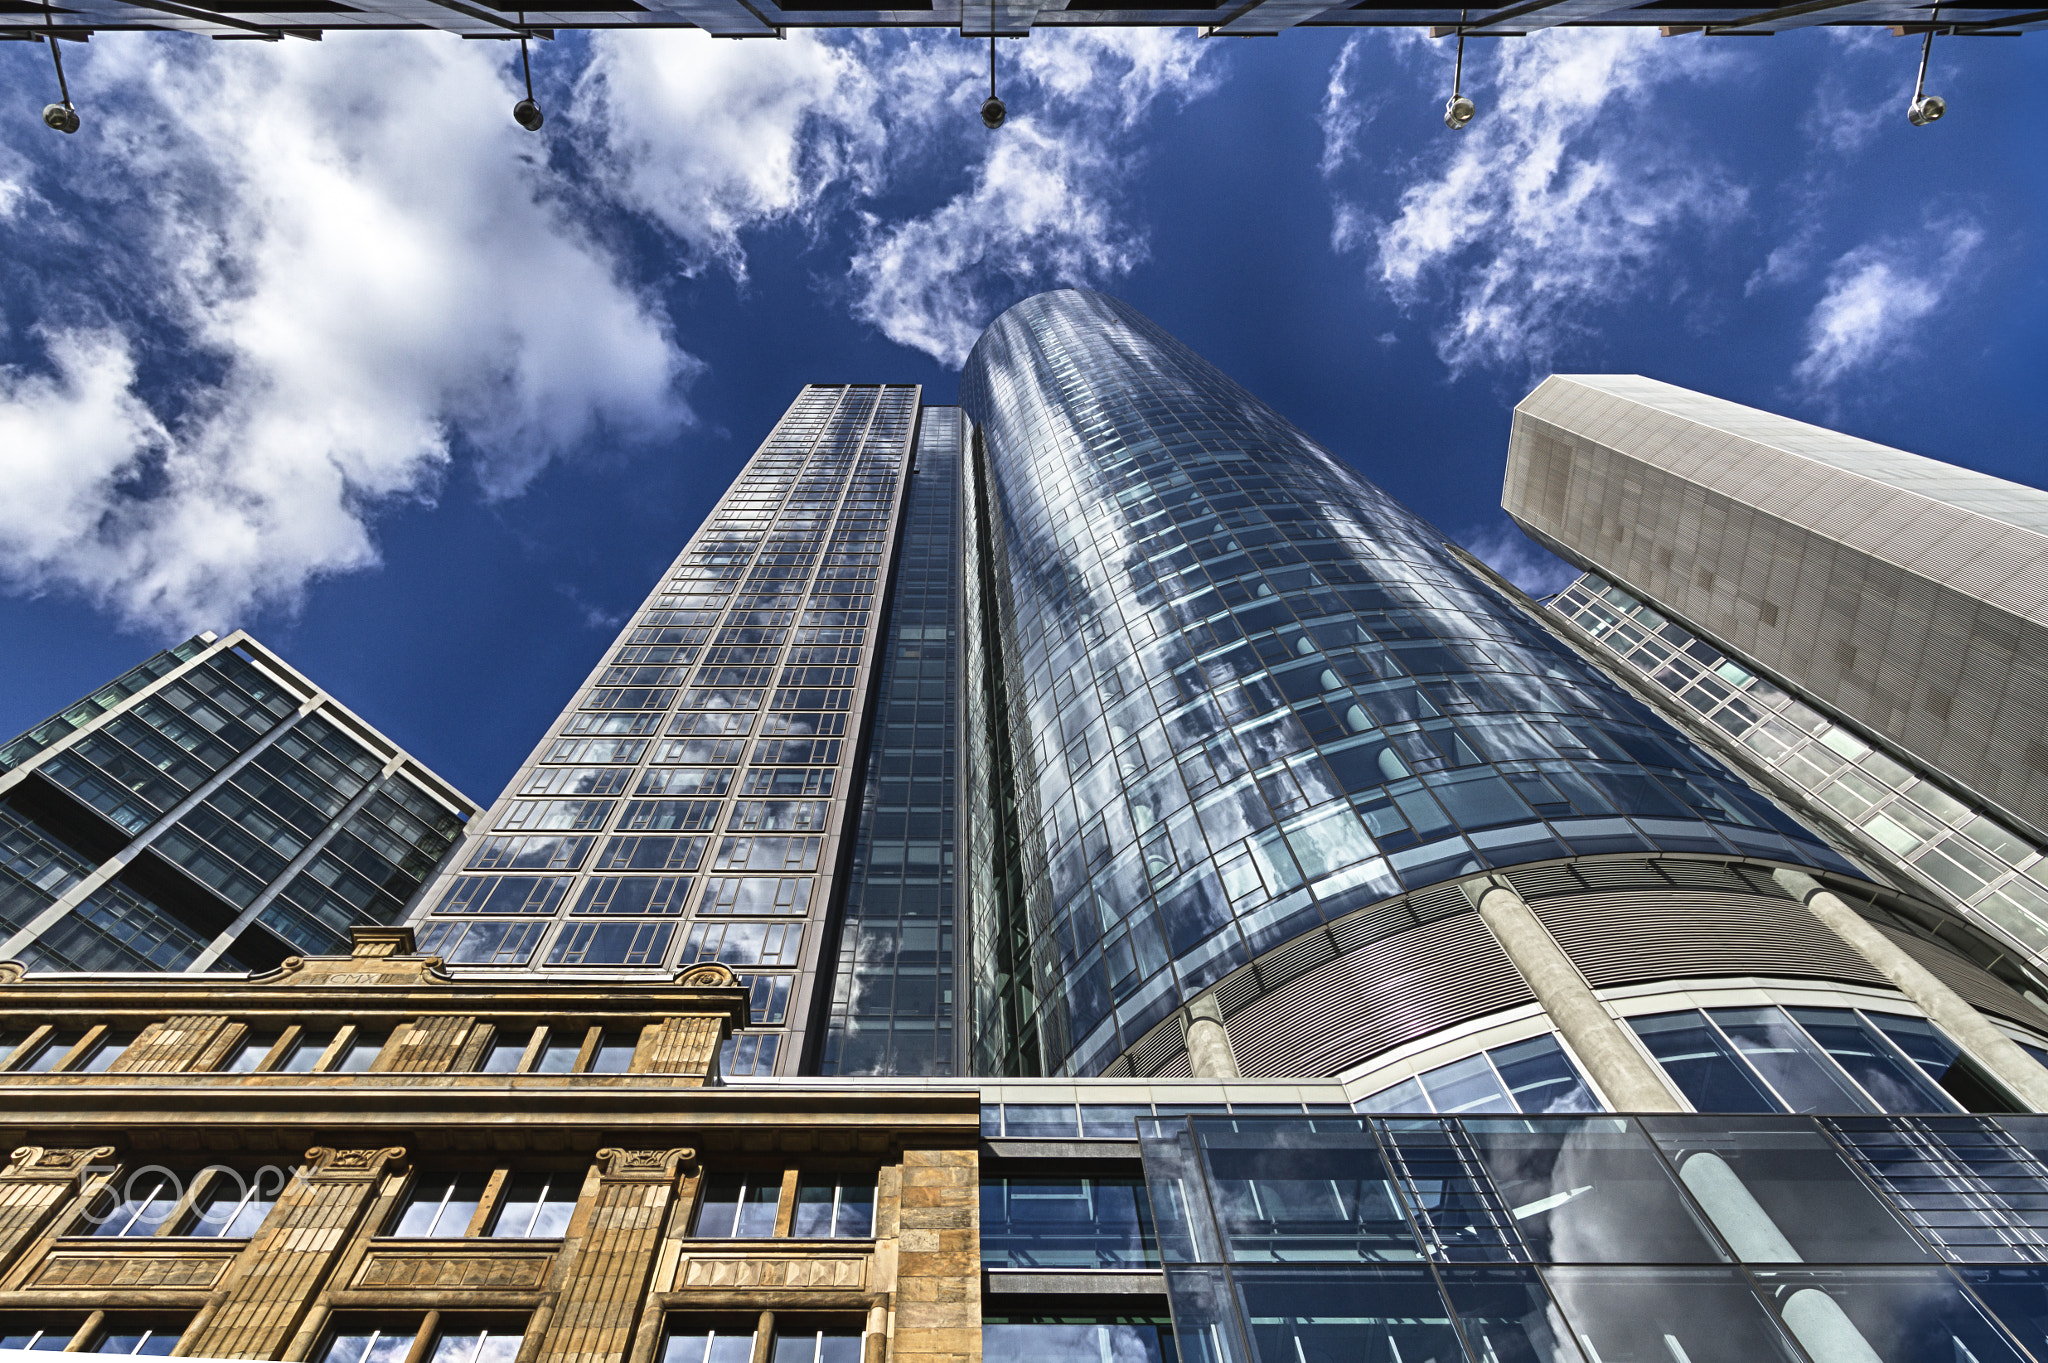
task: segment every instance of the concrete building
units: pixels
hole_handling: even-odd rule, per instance
[[[0,958],[58,971],[194,971],[268,969],[291,954],[340,950],[352,925],[397,923],[476,809],[468,800],[260,643],[239,630],[224,638],[203,634],[153,657],[0,749]]]
[[[951,408],[902,385],[809,386],[400,926],[354,925],[338,946],[184,972],[54,972],[45,956],[0,966],[0,1347],[310,1363],[1861,1363],[2042,1363],[2048,1352],[2048,985],[1984,900],[1947,896],[1927,857],[1988,836],[1973,822],[1887,862],[1884,830],[1747,739],[1804,720],[1610,583],[1583,582],[1556,613],[1529,601],[1142,315],[1105,296],[1062,290],[1014,306],[981,338]],[[1894,825],[1934,797],[1817,726],[1788,750],[1847,792],[1888,780]],[[38,729],[20,765],[87,801],[125,770],[78,730]],[[116,711],[210,656],[176,650],[108,691]],[[1674,691],[1634,653],[1654,638],[1693,669]],[[196,804],[155,802],[143,829],[173,829]]]
[[[1859,727],[2039,842],[2048,834],[2048,493],[1641,377],[1553,375],[1516,407],[1503,505],[1533,538],[1674,618],[1775,682]]]

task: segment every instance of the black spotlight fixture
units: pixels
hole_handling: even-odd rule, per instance
[[[1473,101],[1461,92],[1463,45],[1466,37],[1462,21],[1465,13],[1461,11],[1461,25],[1458,31],[1452,96],[1447,101],[1444,112],[1444,121],[1447,127],[1453,130],[1463,129],[1476,114],[1476,107]]]
[[[1006,107],[996,93],[995,50],[995,36],[991,33],[989,43],[989,63],[990,95],[981,106],[980,115],[985,127],[991,130],[999,128],[1006,121],[1007,113]]]
[[[46,126],[56,131],[67,134],[75,133],[80,128],[80,119],[68,94],[68,87],[62,66],[58,39],[50,6],[47,2],[44,9],[46,24],[45,39],[50,49],[60,93],[60,102],[46,105],[41,114]]]
[[[512,115],[519,126],[530,132],[540,131],[544,121],[543,114],[533,95],[527,33],[523,10],[518,12],[521,29],[519,41],[527,96],[513,106]]]
[[[1945,101],[1941,97],[1924,93],[1925,79],[1931,51],[1931,44],[1935,31],[1931,26],[1925,36],[1913,96],[1908,109],[1908,120],[1914,127],[1924,127],[1942,118],[1946,111]],[[1933,10],[1930,17],[1938,17],[1938,4]]]

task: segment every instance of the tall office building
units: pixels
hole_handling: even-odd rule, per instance
[[[1517,408],[1503,503],[1525,529],[1591,572],[1557,598],[1556,609],[1672,706],[1672,715],[1847,834],[1864,855],[2036,960],[2048,959],[2048,870],[2041,827],[2048,761],[2040,736],[2048,705],[2048,494],[1637,376],[1551,377]]]
[[[0,960],[0,1317],[0,1347],[334,1363],[1454,1363],[2039,1363],[2048,1357],[2048,1117],[2048,1019],[2038,978],[1967,911],[1860,860],[1872,827],[1792,819],[1609,676],[1661,696],[1607,639],[1648,629],[1732,684],[1731,673],[1592,581],[1568,595],[1573,621],[1541,611],[1142,317],[1108,298],[1063,291],[1012,308],[974,352],[958,408],[919,407],[914,387],[808,387],[406,926],[356,926],[347,945],[253,974],[63,975]]]
[[[868,849],[857,882],[855,945],[909,937],[930,982],[949,953],[936,835],[904,841],[904,816],[881,814],[914,797],[922,825],[944,806],[946,731],[945,604],[934,605],[932,705],[922,707],[923,592],[905,586],[919,613],[910,655],[890,655],[890,687],[908,686],[900,748],[870,765],[890,789],[860,790],[853,783],[870,726],[880,594],[888,578],[921,394],[909,385],[810,385],[792,404],[420,904],[420,946],[456,965],[525,967],[620,981],[662,979],[699,960],[732,965],[752,990],[754,1027],[728,1049],[729,1074],[799,1073],[802,1041],[821,1041],[813,1020],[825,1013],[835,973],[827,952],[828,909],[843,895],[854,843]],[[934,470],[946,462],[943,420],[927,421],[927,450]],[[858,1012],[871,969],[853,972],[846,1008]],[[941,989],[930,986],[922,1019],[933,1024]],[[949,485],[923,492],[920,506],[950,495]],[[880,905],[900,885],[904,901]]]
[[[45,971],[227,971],[271,969],[287,956],[345,949],[352,926],[396,923],[476,811],[469,801],[253,638],[240,631],[223,638],[203,633],[151,658],[0,749],[0,956]]]
[[[1516,408],[1503,506],[1534,538],[1684,623],[1777,681],[1874,735],[2039,840],[2048,839],[2048,508],[2048,493],[1638,376],[1551,376]]]
[[[1862,844],[1795,819],[1646,704],[1433,530],[1154,325],[1114,299],[1067,290],[1024,301],[990,326],[963,373],[960,408],[921,407],[915,387],[839,385],[806,388],[416,910],[421,948],[463,969],[647,982],[710,960],[735,968],[753,993],[752,1025],[727,1047],[729,1075],[1334,1076],[1371,1093],[1502,1048],[1561,1083],[1588,1063],[1544,994],[1545,960],[1574,973],[1626,1017],[1685,1013],[1705,980],[1794,981],[1808,1003],[1875,989],[1924,1014],[1887,976],[1896,952],[1943,976],[2006,1027],[2035,1027],[2046,987],[1994,934],[1855,856]],[[1880,925],[1883,962],[1822,926],[1801,900],[1822,890]],[[1618,1102],[1598,1068],[1569,1082]],[[1515,924],[1486,912],[1487,896],[1515,904]]]

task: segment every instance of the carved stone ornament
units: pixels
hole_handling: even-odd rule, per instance
[[[327,1147],[315,1147],[306,1152],[307,1172],[310,1176],[341,1179],[374,1177],[385,1163],[403,1158],[407,1151],[402,1147],[355,1149],[339,1149]]]
[[[729,967],[719,962],[705,962],[691,966],[679,973],[674,982],[680,986],[695,988],[723,988],[738,987],[739,982],[735,972]]]
[[[16,983],[21,981],[27,972],[23,963],[15,960],[0,961],[0,984]]]
[[[0,1176],[17,1177],[30,1175],[68,1178],[86,1166],[106,1162],[115,1152],[115,1147],[73,1148],[52,1148],[25,1146],[12,1151],[5,1169],[0,1171]]]
[[[604,1177],[664,1179],[673,1177],[680,1166],[695,1162],[697,1153],[693,1148],[649,1149],[641,1150],[607,1147],[596,1152]]]
[[[305,958],[295,955],[284,958],[276,969],[251,975],[248,982],[252,984],[262,984],[278,982],[288,978],[302,969],[305,964]]]

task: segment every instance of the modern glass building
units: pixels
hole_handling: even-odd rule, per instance
[[[1327,1076],[1420,1104],[1456,1077],[1509,1092],[1579,1089],[1595,1107],[1684,1107],[1640,1018],[1699,1016],[1685,1036],[1734,1046],[1723,1025],[1777,1026],[1801,1007],[1886,1019],[1946,1029],[1959,1069],[2020,1105],[2048,1084],[2028,1057],[2048,987],[2002,937],[1909,877],[1873,870],[1861,832],[1795,817],[1605,671],[1603,656],[1151,322],[1109,297],[1062,290],[1024,301],[991,325],[963,372],[960,407],[923,406],[915,386],[812,385],[799,397],[438,880],[415,905],[420,945],[454,970],[645,982],[712,960],[735,968],[753,993],[752,1025],[726,1048],[728,1076],[1059,1075],[1131,1079]]]
[[[223,638],[204,633],[160,653],[0,748],[0,955],[38,971],[263,971],[290,956],[345,950],[352,926],[396,923],[459,836],[476,806],[254,639],[240,631]]]
[[[984,723],[1012,754],[1001,819],[1014,820],[1015,868],[1006,894],[976,906],[1022,945],[1004,995],[976,998],[984,1056],[1019,1072],[1188,1074],[1188,1004],[1212,999],[1246,1074],[1332,1073],[1530,996],[1459,886],[1482,872],[1546,865],[1522,893],[1551,900],[1552,932],[1591,941],[1619,933],[1636,950],[1578,964],[1597,983],[1639,979],[1670,964],[1644,914],[1621,911],[1613,891],[1771,915],[1788,906],[1767,868],[1784,864],[1869,882],[1831,847],[1750,788],[1505,595],[1431,528],[1141,315],[1104,296],[1065,290],[1021,302],[988,329],[962,375],[962,405],[976,424],[974,505],[993,615],[984,625],[1006,696]],[[1787,943],[1716,932],[1708,973],[1767,974]]]
[[[836,978],[845,978],[844,1016],[858,1016],[875,988],[937,1035],[949,930],[940,926],[942,837],[924,826],[946,821],[948,724],[919,715],[925,624],[916,624],[909,655],[890,650],[890,686],[911,686],[899,736],[893,699],[871,790],[858,781],[871,724],[879,620],[919,411],[919,388],[907,385],[810,385],[791,406],[418,905],[419,945],[456,966],[531,968],[586,979],[663,979],[700,960],[731,965],[752,988],[754,1027],[728,1046],[728,1074],[799,1073]],[[864,968],[835,973],[827,939],[856,840],[864,849],[852,950],[869,952]],[[945,441],[934,420],[929,441],[933,473],[919,506],[945,498]],[[942,571],[930,589],[905,587],[918,620],[946,611]],[[945,690],[946,625],[934,624],[932,688]],[[918,799],[918,834],[906,849],[904,799]],[[904,952],[919,965],[895,991],[888,980]],[[945,555],[917,554],[920,571]]]

